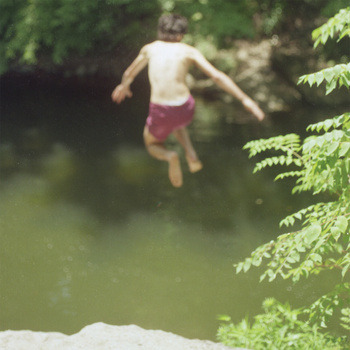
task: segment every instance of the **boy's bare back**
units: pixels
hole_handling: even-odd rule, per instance
[[[151,102],[159,104],[166,105],[173,103],[187,101],[190,91],[186,83],[186,77],[189,68],[193,62],[193,48],[183,43],[172,43],[160,41],[156,41],[144,47],[145,54],[148,58],[148,70],[151,89]]]
[[[135,60],[127,70],[126,75],[133,79],[148,63],[148,71],[151,88],[151,102],[164,105],[183,102],[189,97],[190,91],[186,83],[186,76],[191,65],[197,62],[201,54],[194,48],[186,44],[178,42],[167,42],[158,40],[143,47]]]

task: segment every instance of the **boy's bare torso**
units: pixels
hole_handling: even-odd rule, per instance
[[[159,104],[168,105],[180,103],[186,101],[190,94],[190,91],[186,83],[186,76],[190,67],[193,62],[194,49],[190,46],[182,43],[175,43],[160,41],[156,41],[145,46],[142,51],[148,62],[148,70],[151,89],[151,102]]]

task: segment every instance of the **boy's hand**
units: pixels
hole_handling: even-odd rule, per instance
[[[132,93],[128,85],[127,87],[121,84],[120,83],[113,91],[111,97],[113,101],[119,104],[127,97],[132,97]]]
[[[265,118],[265,114],[254,101],[249,98],[245,98],[242,102],[242,103],[246,110],[250,112],[260,121],[261,121]]]

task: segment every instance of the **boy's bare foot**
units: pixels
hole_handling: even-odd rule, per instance
[[[181,187],[183,183],[183,181],[181,167],[178,155],[175,153],[170,157],[169,162],[169,177],[170,181],[174,187]]]
[[[186,156],[186,158],[189,168],[190,172],[193,173],[200,171],[203,167],[203,165],[201,161],[197,158],[194,159],[189,156]]]

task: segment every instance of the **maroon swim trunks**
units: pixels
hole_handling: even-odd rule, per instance
[[[151,102],[149,106],[149,114],[146,120],[146,125],[150,133],[156,138],[161,141],[163,141],[175,130],[187,126],[192,121],[194,114],[195,107],[195,103],[194,98],[190,95],[187,101],[183,104],[179,106],[165,105],[156,104]]]

